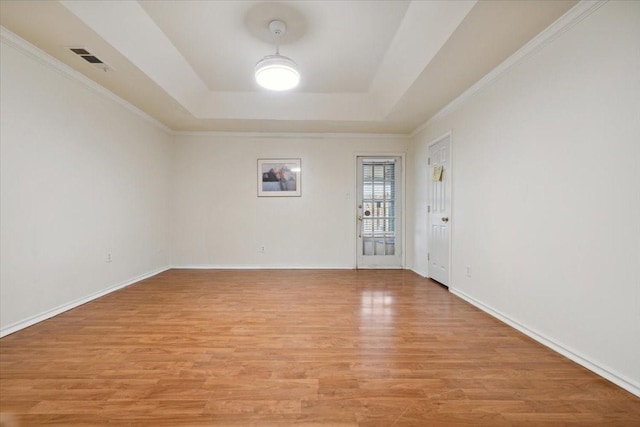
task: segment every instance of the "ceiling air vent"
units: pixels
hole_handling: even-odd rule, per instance
[[[98,58],[92,55],[82,55],[81,57],[87,61],[88,62],[94,64],[103,64],[103,61],[102,61]]]
[[[83,48],[70,48],[70,50],[74,53],[78,55],[90,55],[90,52]]]
[[[96,56],[91,53],[87,49],[79,47],[70,47],[69,50],[91,64],[101,69],[106,72],[112,68],[109,66]]]

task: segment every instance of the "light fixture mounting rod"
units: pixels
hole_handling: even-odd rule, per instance
[[[286,33],[286,25],[283,21],[279,20],[272,20],[269,24],[269,28],[272,34],[273,34],[277,37],[280,37]]]
[[[276,54],[279,54],[279,50],[280,40],[281,36],[286,33],[286,25],[283,21],[279,20],[272,20],[269,24],[269,29],[274,36],[275,36]]]

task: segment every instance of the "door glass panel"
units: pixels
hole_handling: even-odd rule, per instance
[[[362,190],[363,197],[362,202],[362,255],[373,256],[395,255],[396,249],[395,245],[396,228],[396,203],[395,160],[390,159],[380,160],[370,160],[364,159],[362,170],[363,175]]]

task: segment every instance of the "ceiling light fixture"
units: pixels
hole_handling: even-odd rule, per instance
[[[267,89],[277,91],[282,91],[291,89],[295,87],[299,84],[300,78],[296,63],[286,56],[280,55],[279,50],[279,41],[281,36],[285,34],[286,30],[286,25],[283,21],[277,20],[269,22],[269,28],[272,34],[274,34],[276,42],[276,53],[273,55],[267,55],[258,62],[255,67],[255,79],[260,86]]]

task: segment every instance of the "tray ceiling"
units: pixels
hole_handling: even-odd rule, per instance
[[[0,1],[0,23],[7,29],[100,84],[175,131],[235,131],[410,133],[575,5],[576,1],[296,1],[270,2],[246,1],[160,1]],[[252,76],[256,61],[276,50],[267,26],[273,18],[286,21],[288,28],[279,50],[297,62],[303,78],[299,87],[287,93],[272,93],[258,87]],[[110,67],[106,72],[71,52],[69,47],[84,47]]]

